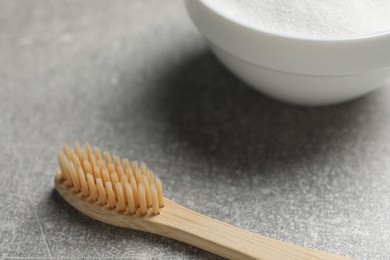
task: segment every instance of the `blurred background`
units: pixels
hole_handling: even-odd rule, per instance
[[[93,0],[0,0],[0,201],[0,259],[37,258],[57,258],[214,259],[218,257],[179,242],[145,233],[108,226],[86,217],[65,203],[54,190],[53,179],[57,168],[56,153],[64,143],[88,142],[114,154],[146,162],[162,180],[166,197],[198,212],[253,232],[281,240],[359,259],[387,259],[390,252],[390,89],[384,88],[365,97],[342,105],[319,108],[298,107],[274,101],[253,90],[230,74],[209,51],[203,39],[189,20],[182,0],[117,0],[113,1]]]

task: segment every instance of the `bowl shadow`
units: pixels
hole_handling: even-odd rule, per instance
[[[165,139],[185,144],[186,150],[192,159],[200,163],[211,163],[217,167],[237,167],[238,161],[240,166],[252,169],[261,169],[262,165],[270,162],[277,167],[282,167],[286,164],[326,158],[327,154],[346,146],[353,144],[356,132],[366,123],[361,120],[360,112],[366,108],[371,99],[371,95],[342,104],[324,107],[302,107],[279,102],[269,98],[249,87],[234,76],[224,67],[210,51],[205,51],[171,68],[162,78],[159,83],[160,87],[150,96],[152,105],[148,114],[150,120],[167,127]]]

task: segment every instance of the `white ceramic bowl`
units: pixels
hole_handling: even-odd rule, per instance
[[[338,38],[307,38],[293,35],[271,32],[247,25],[226,15],[208,0],[186,0],[187,10],[195,25],[208,41],[212,50],[221,61],[236,75],[250,85],[269,96],[292,103],[308,105],[323,105],[343,102],[363,95],[382,86],[390,85],[390,31],[360,37]]]

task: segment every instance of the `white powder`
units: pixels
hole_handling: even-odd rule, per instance
[[[228,15],[245,23],[256,27],[278,32],[302,35],[312,37],[343,37],[365,35],[390,30],[390,0],[208,0],[209,4]]]

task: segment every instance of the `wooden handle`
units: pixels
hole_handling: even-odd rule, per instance
[[[348,259],[343,257],[291,244],[248,232],[233,226],[197,213],[181,206],[174,202],[164,198],[165,206],[161,210],[159,215],[153,215],[152,210],[146,215],[142,215],[140,211],[133,215],[129,215],[125,212],[120,212],[84,198],[80,194],[76,194],[56,179],[56,188],[60,195],[70,204],[81,212],[95,219],[111,225],[144,231],[157,234],[183,242],[230,259],[322,259]]]
[[[149,219],[151,221],[159,224],[155,230],[149,231],[184,242],[221,256],[231,259],[349,259],[343,257],[291,244],[248,232],[233,226],[197,213],[181,206],[165,198],[166,205],[162,210],[160,215]]]

